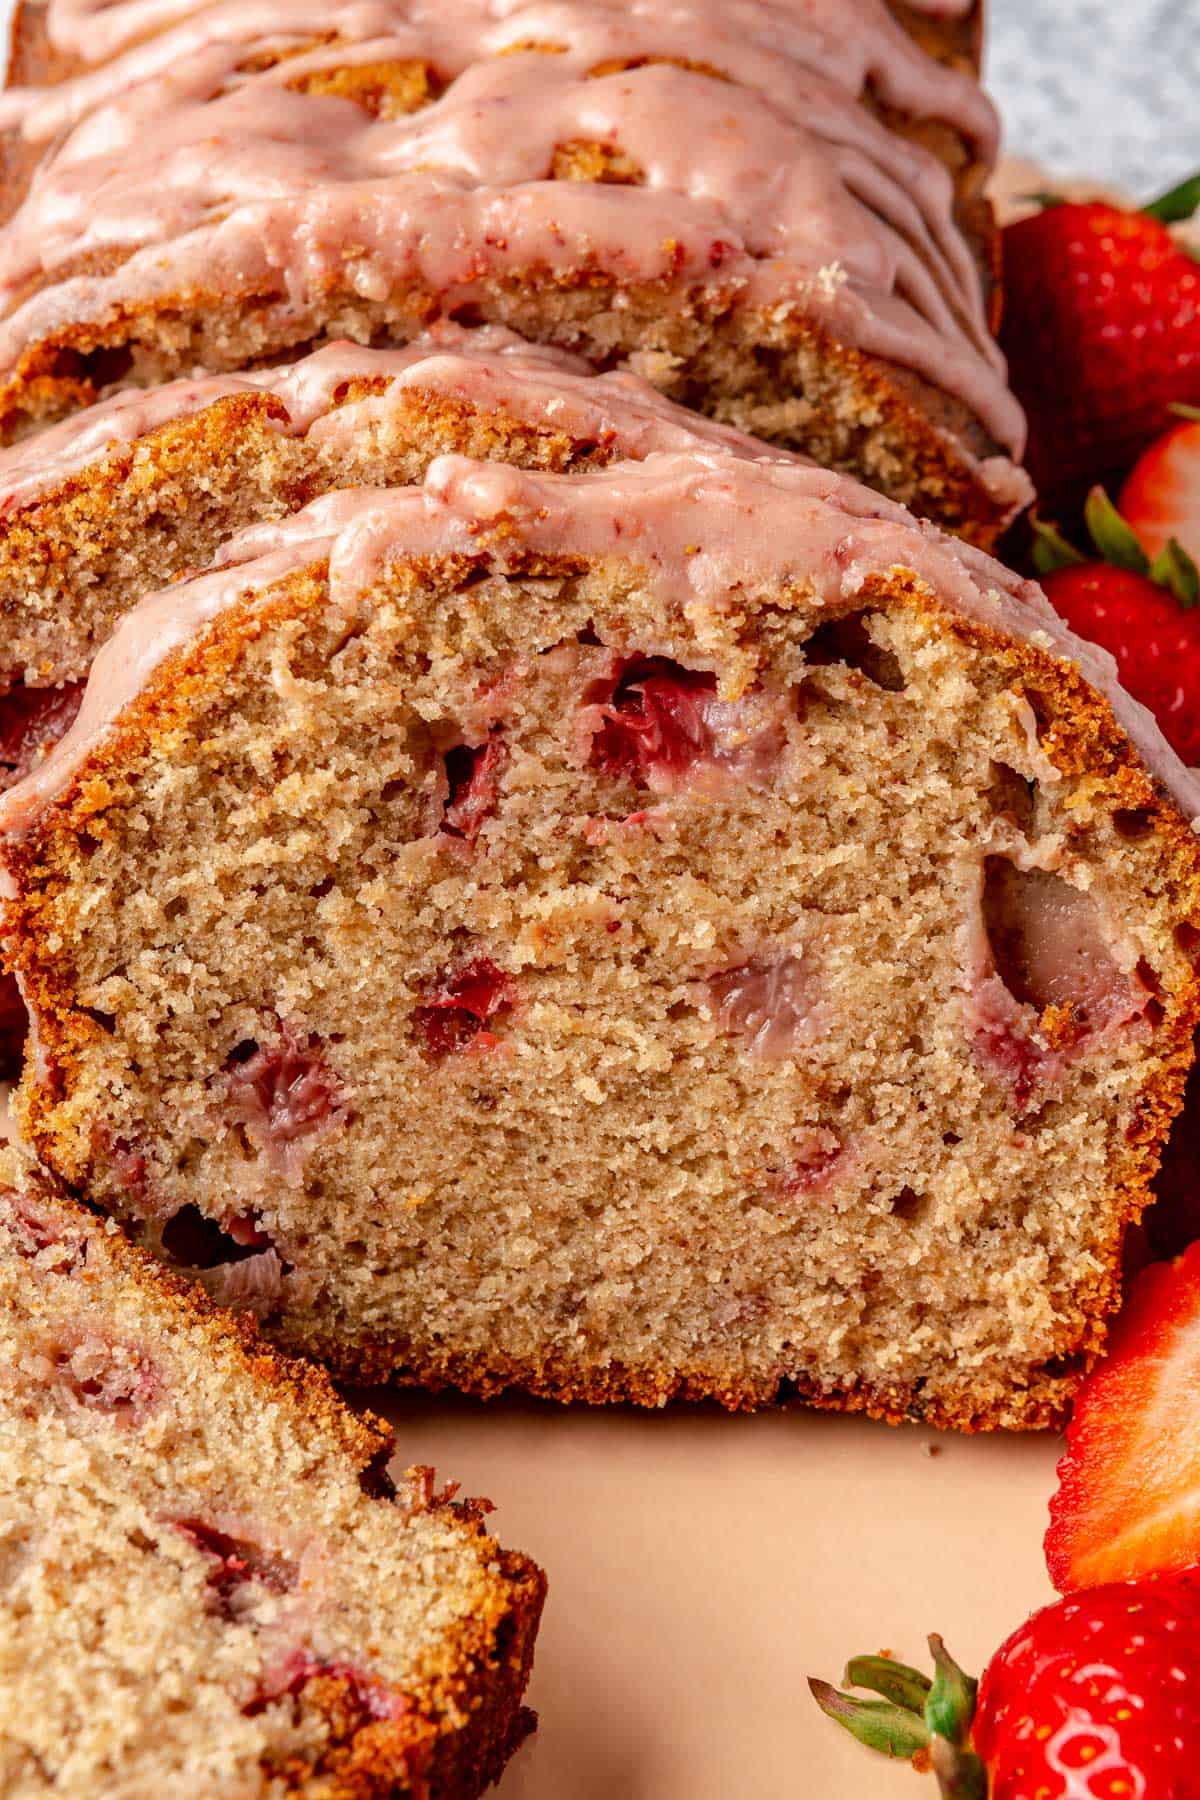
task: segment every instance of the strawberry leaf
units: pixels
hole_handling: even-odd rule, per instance
[[[1036,205],[1045,210],[1056,208],[1067,204],[1065,195],[1047,191],[1036,191],[1016,196],[1017,203],[1022,204]]]
[[[1103,488],[1098,486],[1091,489],[1085,508],[1085,519],[1094,544],[1102,559],[1113,566],[1143,575],[1148,575],[1150,566],[1146,553],[1133,530],[1121,516]]]
[[[1195,174],[1176,185],[1141,209],[1148,216],[1168,225],[1190,220],[1200,206],[1200,174]]]
[[[1032,556],[1035,567],[1040,574],[1049,575],[1062,568],[1085,563],[1086,559],[1062,534],[1052,522],[1044,520],[1034,514],[1031,521],[1034,537]]]
[[[1200,569],[1180,542],[1172,537],[1150,566],[1150,577],[1155,583],[1169,590],[1183,609],[1194,607],[1200,599]]]
[[[885,1700],[864,1700],[839,1691],[830,1684],[815,1678],[809,1678],[810,1691],[821,1709],[866,1747],[895,1759],[909,1760],[930,1747],[930,1734],[923,1720],[906,1709]]]
[[[842,1678],[847,1687],[869,1688],[873,1694],[882,1694],[884,1698],[915,1713],[925,1712],[925,1699],[931,1685],[928,1675],[923,1675],[919,1669],[913,1669],[889,1656],[856,1656],[846,1664],[846,1673]]]

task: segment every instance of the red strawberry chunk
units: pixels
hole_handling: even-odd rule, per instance
[[[488,1021],[509,1012],[515,1002],[515,983],[488,957],[478,957],[455,971],[445,971],[423,990],[422,1003],[415,1008],[412,1017],[425,1054],[434,1061],[472,1046],[478,1048],[489,1047],[495,1040],[483,1030]]]
[[[257,1583],[275,1593],[284,1593],[293,1587],[297,1574],[296,1566],[291,1560],[248,1539],[232,1536],[199,1518],[177,1518],[171,1524],[199,1550],[213,1559],[214,1565],[206,1580],[223,1601],[228,1601],[236,1588],[248,1583]]]
[[[752,784],[767,781],[785,744],[782,700],[756,692],[730,702],[718,699],[716,679],[711,673],[690,670],[665,658],[636,658],[617,663],[613,676],[591,688],[580,722],[588,738],[588,764],[612,778],[668,794],[707,770],[719,771]]]
[[[77,715],[83,695],[85,683],[70,683],[61,687],[40,689],[17,684],[0,698],[0,764],[4,767],[9,783],[19,780],[29,773],[45,751],[64,736]]]
[[[404,1695],[364,1669],[343,1661],[321,1659],[309,1650],[296,1650],[275,1670],[265,1676],[257,1694],[241,1709],[250,1718],[286,1696],[298,1696],[310,1682],[319,1681],[340,1684],[346,1698],[363,1721],[399,1720],[409,1712],[409,1703]]]
[[[119,1414],[140,1414],[155,1400],[161,1384],[158,1373],[148,1358],[132,1345],[112,1342],[93,1332],[81,1332],[69,1342],[57,1344],[51,1356],[55,1382],[77,1404],[90,1410]]]
[[[348,1115],[340,1083],[326,1062],[320,1042],[314,1035],[301,1040],[288,1023],[282,1023],[277,1041],[263,1048],[254,1043],[235,1052],[229,1072],[227,1093],[230,1109],[288,1180],[299,1180],[311,1149],[343,1123]]]
[[[508,760],[508,749],[500,739],[491,736],[485,744],[477,746],[460,745],[446,753],[445,762],[449,791],[443,814],[442,829],[473,844],[483,823],[495,813],[499,794],[499,780]]]

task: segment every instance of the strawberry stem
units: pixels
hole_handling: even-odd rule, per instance
[[[1159,585],[1169,590],[1182,608],[1188,609],[1200,602],[1200,570],[1186,549],[1176,538],[1172,537],[1150,566],[1150,578]]]
[[[1168,225],[1190,220],[1200,206],[1200,172],[1177,184],[1140,209],[1148,216]]]
[[[1034,537],[1032,549],[1033,562],[1039,574],[1048,575],[1064,567],[1083,564],[1086,560],[1054,524],[1033,514],[1031,520]]]

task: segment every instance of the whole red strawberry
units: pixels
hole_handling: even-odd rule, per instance
[[[1184,763],[1200,764],[1200,572],[1182,545],[1171,537],[1152,563],[1132,529],[1100,489],[1094,489],[1087,503],[1086,514],[1095,549],[1088,561],[1052,528],[1038,523],[1034,555],[1047,594],[1056,610],[1078,634],[1107,648],[1115,657],[1123,686],[1154,713],[1163,732]]]
[[[1200,1569],[1097,1587],[1047,1606],[1022,1625],[992,1658],[977,1691],[934,1637],[935,1679],[885,1657],[856,1658],[846,1670],[846,1683],[882,1697],[870,1700],[810,1681],[818,1705],[868,1747],[934,1770],[945,1800],[1200,1800],[1200,1689],[1192,1675],[1200,1650]]]
[[[1197,184],[1190,181],[1141,212],[1099,202],[1055,205],[1008,227],[1003,234],[1005,308],[1001,334],[1014,390],[1026,409],[1030,424],[1029,469],[1045,501],[1053,505],[1127,469],[1147,443],[1170,423],[1169,407],[1176,402],[1200,403],[1200,267],[1167,229],[1167,222],[1188,216],[1200,195]]]
[[[991,1661],[980,1685],[973,1742],[989,1773],[991,1800],[1186,1800],[1200,1800],[1200,1690],[1193,1677],[1200,1650],[1200,1571],[1195,1570],[1101,1586],[1046,1607],[1017,1630]]]

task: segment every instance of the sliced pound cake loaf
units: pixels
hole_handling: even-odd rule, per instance
[[[77,725],[37,771],[0,801],[9,889],[4,930],[36,1027],[20,1107],[37,1149],[157,1252],[348,1373],[595,1399],[714,1395],[736,1407],[786,1394],[963,1425],[1040,1424],[1059,1416],[1116,1300],[1123,1231],[1140,1210],[1191,1059],[1200,917],[1197,785],[1115,683],[1109,659],[1068,637],[1038,590],[841,476],[709,449],[564,476],[441,457],[418,489],[336,494],[236,540],[213,571],[141,604],[97,658]]]
[[[129,381],[138,385],[295,354],[323,335],[403,342],[438,318],[498,323],[607,367],[630,365],[678,401],[862,477],[980,541],[990,541],[1029,493],[1009,458],[1022,450],[1023,422],[989,331],[993,240],[983,184],[996,152],[996,117],[955,44],[965,25],[921,25],[946,40],[944,57],[929,53],[880,0],[630,0],[376,0],[332,7],[309,0],[99,9],[52,2],[44,17],[49,42],[90,66],[55,84],[13,92],[0,105],[12,137],[45,151],[0,244],[0,430],[11,436]]]
[[[245,1321],[239,1329],[7,1149],[0,1153],[0,1547],[4,1575],[0,1640],[0,1788],[10,1800],[49,1794],[92,1800],[310,1795],[336,1800],[391,1796],[477,1796],[497,1775],[530,1722],[521,1707],[545,1584],[533,1563],[499,1548],[480,1523],[485,1507],[436,1493],[430,1471],[412,1470],[398,1495],[383,1471],[392,1441],[377,1421],[353,1417],[322,1374],[266,1351]]]

